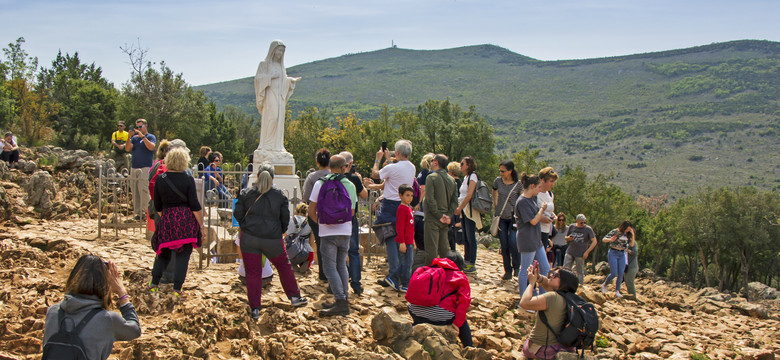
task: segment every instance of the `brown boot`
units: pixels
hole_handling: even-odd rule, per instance
[[[348,300],[344,299],[342,300],[337,299],[333,307],[320,310],[320,315],[325,316],[344,316],[349,314],[350,310]]]

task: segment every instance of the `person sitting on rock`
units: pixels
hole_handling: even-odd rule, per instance
[[[431,266],[445,269],[444,284],[441,294],[445,294],[441,299],[438,305],[428,306],[415,304],[417,286],[413,286],[412,281],[426,281],[413,276],[406,298],[409,303],[408,310],[413,320],[413,325],[425,323],[441,326],[451,325],[458,329],[460,341],[464,347],[474,347],[471,332],[466,318],[466,314],[471,302],[469,278],[463,273],[464,260],[457,252],[448,252],[446,258],[435,258]]]
[[[19,160],[19,147],[16,136],[14,136],[12,132],[6,132],[4,138],[0,139],[0,148],[2,152],[0,154],[0,159],[8,163],[9,165],[14,166]]]
[[[74,329],[83,320],[87,321],[77,335],[84,345],[85,356],[89,359],[107,359],[112,352],[114,340],[128,341],[138,338],[142,332],[136,311],[130,301],[121,279],[120,273],[113,262],[105,262],[100,257],[89,254],[80,257],[70,274],[65,285],[65,297],[63,301],[53,305],[47,310],[43,338],[43,357],[62,354],[62,347],[58,347],[55,340],[62,330]],[[121,315],[110,310],[112,293],[117,295],[116,304]]]
[[[526,358],[553,359],[558,352],[574,352],[575,348],[568,348],[560,345],[555,334],[561,332],[567,317],[566,299],[557,291],[575,293],[579,285],[577,277],[573,272],[559,267],[555,268],[549,272],[549,276],[539,276],[539,266],[529,266],[527,270],[528,285],[522,295],[519,306],[524,309],[536,312],[536,321],[530,336],[523,345],[523,353]],[[542,295],[533,296],[534,288],[537,284],[547,291]],[[544,324],[540,317],[541,312],[543,312],[550,327]]]

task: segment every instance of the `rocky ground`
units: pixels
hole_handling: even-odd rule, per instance
[[[462,350],[452,329],[421,325],[412,330],[402,294],[376,284],[385,266],[379,257],[366,262],[363,273],[365,294],[351,298],[352,314],[342,318],[320,318],[317,313],[321,303],[329,298],[325,287],[313,273],[296,275],[303,294],[313,300],[303,308],[291,308],[276,278],[264,295],[260,321],[254,321],[249,317],[245,288],[238,282],[234,264],[212,264],[200,271],[197,267],[197,255],[193,255],[184,289],[188,298],[177,301],[168,284],[153,295],[145,291],[154,255],[142,233],[126,232],[124,236],[97,238],[96,213],[88,191],[70,190],[85,172],[58,172],[54,177],[55,187],[49,192],[50,212],[44,215],[31,204],[33,192],[42,185],[31,186],[38,169],[26,172],[0,168],[0,282],[0,359],[39,359],[46,307],[61,300],[64,282],[77,257],[89,252],[117,262],[139,314],[144,334],[137,340],[115,343],[112,358],[123,359],[244,359],[431,359],[521,359],[520,345],[533,326],[534,316],[516,308],[519,298],[516,281],[501,281],[501,258],[495,250],[479,248],[478,273],[470,276],[473,300],[468,316],[477,348]],[[773,359],[780,354],[780,299],[750,302],[734,294],[720,293],[712,288],[698,289],[641,276],[637,281],[639,298],[619,298],[597,291],[604,275],[588,275],[580,295],[593,302],[602,317],[596,359]],[[765,295],[774,289],[757,289]],[[88,177],[82,186],[90,188]]]

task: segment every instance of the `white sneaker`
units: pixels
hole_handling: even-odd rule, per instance
[[[602,293],[606,293],[608,292],[607,288],[607,284],[605,283],[601,285],[601,289]]]
[[[620,292],[616,292],[616,298],[622,298],[623,296]]]

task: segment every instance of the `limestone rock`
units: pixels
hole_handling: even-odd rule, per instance
[[[475,360],[491,360],[496,357],[490,352],[481,348],[469,347],[465,349],[464,356],[466,359]]]
[[[382,344],[391,345],[397,341],[408,337],[412,330],[412,324],[411,320],[401,316],[391,307],[383,307],[377,315],[375,315],[371,322],[373,338]]]
[[[35,162],[34,161],[30,161],[20,160],[19,162],[19,166],[22,171],[23,172],[27,174],[31,174],[35,172],[38,168]]]
[[[27,194],[26,202],[28,206],[33,206],[36,210],[46,217],[50,216],[53,206],[53,200],[56,198],[57,190],[52,177],[47,171],[38,171],[31,176],[25,187]]]
[[[0,179],[7,180],[10,176],[10,170],[7,163],[3,161],[0,161]]]
[[[578,294],[585,300],[594,304],[603,305],[606,301],[606,297],[600,292],[592,290],[585,286],[581,286],[578,290]]]
[[[653,269],[648,268],[644,268],[639,271],[637,276],[641,278],[651,278],[655,277],[655,273],[654,273]]]
[[[72,169],[80,167],[84,164],[84,160],[82,158],[70,153],[63,153],[58,156],[57,164],[56,165],[56,169]]]
[[[420,324],[415,326],[412,335],[414,339],[421,343],[425,349],[429,351],[434,359],[463,359],[460,346],[458,342],[456,330],[450,326],[435,326],[428,324]]]
[[[410,338],[406,338],[396,343],[393,348],[395,352],[401,355],[404,359],[411,360],[428,360],[432,359],[431,354],[426,351],[420,343]]]
[[[780,291],[764,284],[759,282],[750,282],[747,286],[748,299],[753,300],[772,300],[780,298]]]
[[[716,295],[720,293],[718,290],[712,287],[705,287],[701,289],[696,293],[696,296],[701,297]]]
[[[584,357],[580,358],[578,353],[566,352],[561,352],[557,353],[554,359],[557,360],[595,360],[596,358],[592,355],[585,355]]]
[[[660,360],[663,358],[659,356],[659,355],[651,353],[640,353],[636,355],[636,358],[642,360]]]
[[[595,265],[595,273],[597,274],[606,275],[610,272],[608,263],[607,262],[601,261]]]
[[[732,308],[736,310],[745,315],[762,319],[766,319],[769,315],[767,309],[763,306],[759,304],[752,303],[745,301],[740,302],[732,303]]]
[[[741,353],[741,357],[738,359],[745,360],[774,360],[775,356],[771,350],[765,349],[742,348],[738,352]]]

